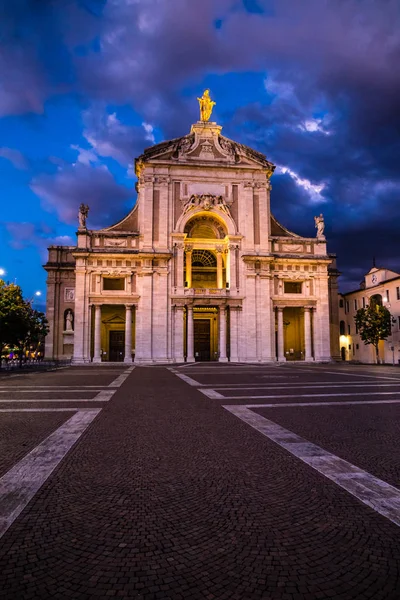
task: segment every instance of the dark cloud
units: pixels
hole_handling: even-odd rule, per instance
[[[77,216],[80,203],[88,204],[90,208],[88,227],[104,227],[118,221],[127,212],[128,200],[133,204],[134,192],[117,183],[111,173],[104,165],[98,166],[91,166],[86,164],[78,163],[76,165],[59,169],[55,175],[42,175],[35,178],[31,184],[32,191],[41,199],[43,209],[55,213],[62,222],[68,224],[77,224]]]
[[[219,101],[216,107],[225,123],[224,133],[263,152],[281,168],[273,178],[272,207],[278,218],[289,228],[305,235],[314,235],[313,214],[324,212],[330,250],[339,255],[339,267],[346,270],[349,286],[369,264],[366,256],[375,255],[395,268],[395,256],[400,255],[396,226],[398,220],[400,133],[400,79],[398,67],[400,56],[400,14],[398,0],[278,0],[204,0],[195,4],[192,0],[122,0],[110,2],[68,0],[57,2],[15,0],[0,12],[0,33],[4,48],[0,56],[0,115],[42,111],[45,100],[52,94],[73,91],[92,107],[83,114],[84,136],[90,148],[75,144],[78,155],[76,167],[63,164],[54,175],[37,176],[31,186],[46,206],[67,223],[74,223],[80,201],[92,204],[93,226],[108,224],[121,216],[132,193],[114,180],[110,172],[101,165],[101,158],[112,158],[126,168],[148,142],[153,126],[161,130],[167,138],[187,133],[188,124],[197,119],[197,104],[181,92],[202,83],[207,75],[221,76],[228,73],[257,72],[265,77],[265,87],[256,103],[240,105],[233,88],[226,110]],[[128,126],[104,107],[109,104],[131,104],[148,128]]]

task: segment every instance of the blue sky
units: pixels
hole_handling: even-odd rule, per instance
[[[186,134],[198,117],[197,98],[207,86],[217,103],[213,116],[222,126],[224,135],[264,152],[278,167],[273,177],[272,212],[286,226],[303,235],[315,236],[313,215],[324,213],[329,250],[337,253],[343,291],[357,286],[375,256],[378,265],[400,270],[399,224],[400,88],[400,5],[398,0],[206,0],[42,0],[16,0],[0,4],[0,92],[1,266],[7,270],[6,279],[20,283],[27,298],[45,287],[46,274],[42,268],[48,244],[74,244],[79,203],[90,204],[89,227],[103,227],[119,220],[135,203],[133,161],[146,147],[156,142]]]

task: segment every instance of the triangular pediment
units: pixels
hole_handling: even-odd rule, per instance
[[[229,139],[221,134],[222,127],[212,122],[198,122],[192,126],[190,134],[146,148],[144,152],[136,161],[136,173],[139,177],[142,170],[146,163],[163,161],[183,164],[202,163],[229,165],[267,170],[271,176],[275,167],[264,155],[249,147]]]
[[[103,323],[114,324],[121,324],[125,323],[125,320],[120,316],[116,314],[114,314],[114,315],[108,318],[103,320]]]

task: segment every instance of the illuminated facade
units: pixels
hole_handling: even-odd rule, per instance
[[[316,219],[317,237],[304,238],[285,229],[270,213],[270,179],[275,167],[264,155],[222,136],[220,126],[213,122],[199,121],[193,125],[188,135],[150,147],[136,161],[138,200],[132,211],[116,225],[100,230],[87,230],[85,213],[81,213],[76,247],[51,247],[49,251],[47,312],[51,330],[47,338],[46,353],[47,358],[73,358],[74,363],[104,362],[175,363],[198,360],[254,362],[263,363],[288,360],[325,361],[339,357],[336,271],[333,256],[327,254],[322,215]]]
[[[390,364],[399,364],[400,360],[400,274],[387,269],[373,267],[366,275],[359,289],[339,296],[339,337],[341,359],[347,361],[356,361],[364,363],[376,363],[375,348],[371,345],[365,345],[356,329],[354,318],[359,308],[364,308],[369,305],[372,299],[377,303],[387,307],[392,316],[392,323],[391,334],[386,340],[379,342],[379,354],[382,362]]]

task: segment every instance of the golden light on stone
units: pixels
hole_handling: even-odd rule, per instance
[[[200,121],[208,122],[210,119],[213,108],[216,104],[216,102],[211,100],[210,95],[209,89],[206,89],[203,94],[202,98],[197,98],[199,102],[200,112]]]

